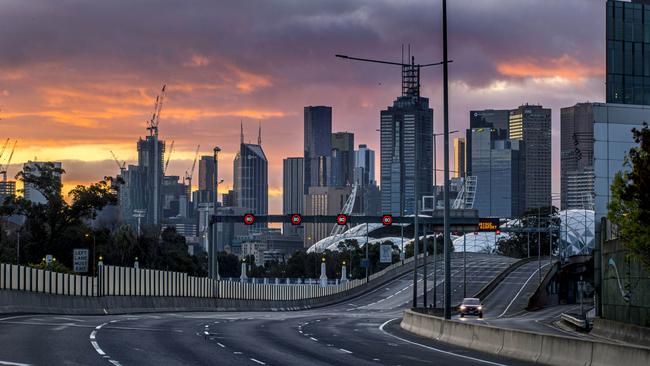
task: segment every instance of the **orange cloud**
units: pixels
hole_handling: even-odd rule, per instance
[[[569,55],[565,55],[554,59],[541,59],[525,58],[520,60],[516,60],[503,62],[497,65],[497,71],[505,76],[521,78],[554,78],[556,77],[573,80],[580,80],[585,78],[602,76],[604,69],[602,65],[588,65],[583,63]]]

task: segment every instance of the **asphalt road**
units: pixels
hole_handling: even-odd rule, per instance
[[[521,362],[493,356],[419,337],[403,331],[398,327],[402,311],[411,306],[413,274],[407,274],[371,292],[351,301],[324,308],[293,312],[236,312],[190,313],[107,316],[66,316],[44,315],[0,316],[0,365],[302,365],[526,365]],[[495,256],[473,254],[468,256],[468,288],[479,289],[510,263],[511,259]],[[452,266],[454,299],[462,298],[462,257],[455,257]]]

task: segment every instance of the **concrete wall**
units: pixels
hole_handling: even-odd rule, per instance
[[[629,257],[629,252],[620,240],[610,240],[603,243],[602,274],[602,317],[609,320],[650,327],[650,273],[644,269],[639,261]],[[629,300],[624,297],[625,293],[629,296]],[[610,265],[610,259],[616,266]]]
[[[650,348],[628,346],[617,344],[591,341],[580,339],[524,331],[505,329],[489,326],[444,319],[407,310],[404,314],[401,327],[406,330],[425,337],[464,347],[502,356],[509,357],[525,361],[551,365],[565,366],[636,365],[650,365]]]

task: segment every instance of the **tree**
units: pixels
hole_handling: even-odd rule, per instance
[[[625,158],[624,165],[629,171],[617,173],[611,187],[612,197],[609,204],[608,219],[618,227],[620,237],[625,245],[630,251],[631,255],[640,261],[646,268],[650,269],[650,226],[647,221],[650,216],[650,130],[645,122],[642,129],[633,129],[632,133],[635,141],[639,146],[630,149]]]
[[[495,253],[502,255],[517,258],[523,258],[528,256],[529,237],[530,238],[530,256],[537,256],[538,252],[538,241],[540,245],[539,253],[544,256],[549,255],[549,225],[556,227],[560,226],[560,220],[557,207],[553,206],[542,207],[542,208],[529,210],[519,217],[519,228],[531,228],[535,229],[539,227],[543,230],[540,234],[536,233],[530,233],[530,237],[527,233],[513,231],[509,233],[506,238],[501,238],[496,244]],[[557,247],[558,234],[557,231],[553,231],[551,241],[553,245],[552,251]]]
[[[85,226],[85,220],[95,218],[97,211],[110,204],[115,204],[117,200],[116,190],[107,181],[103,180],[88,186],[77,186],[69,194],[71,202],[66,201],[62,193],[61,176],[66,172],[52,163],[44,163],[37,167],[27,166],[16,175],[17,179],[41,193],[46,200],[45,204],[32,202],[22,197],[11,196],[4,200],[0,206],[0,216],[20,215],[25,216],[24,233],[21,237],[21,258],[33,263],[37,263],[47,254],[52,254],[61,260],[62,264],[71,267],[72,263],[72,250],[78,243],[83,242],[84,235],[89,231]]]

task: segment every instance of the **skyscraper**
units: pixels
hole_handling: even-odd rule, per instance
[[[304,193],[303,189],[304,187],[303,176],[304,172],[303,157],[291,157],[283,160],[283,214],[288,215],[295,213],[303,214]],[[283,224],[283,234],[295,234],[302,235],[303,231],[301,226],[297,226],[290,224]]]
[[[470,128],[466,130],[465,143],[465,167],[467,176],[473,175],[471,170],[472,150],[471,130],[477,128],[491,128],[496,129],[496,139],[504,139],[508,138],[509,118],[510,110],[501,110],[487,109],[485,110],[476,110],[470,111]]]
[[[237,201],[237,207],[246,208],[251,213],[258,215],[266,215],[268,212],[268,161],[260,144],[254,144],[244,143],[244,138],[242,132],[240,144],[240,150],[237,155],[234,162],[234,189]]]
[[[579,209],[588,208],[593,204],[594,182],[594,149],[593,132],[594,124],[594,103],[579,103],[574,106],[561,109],[561,209]]]
[[[215,173],[215,163],[214,156],[201,156],[199,162],[198,187],[198,203],[206,203],[214,201]]]
[[[482,217],[496,217],[507,218],[519,216],[523,213],[525,201],[524,191],[525,183],[523,153],[523,142],[518,140],[498,139],[498,132],[496,128],[475,128],[471,130],[472,146],[472,156],[471,165],[472,175],[477,177],[477,183],[474,206]]]
[[[143,191],[144,202],[146,213],[143,223],[156,225],[161,222],[162,214],[162,207],[161,203],[162,197],[162,192],[161,188],[163,177],[165,142],[158,139],[158,135],[151,135],[139,140],[137,144],[138,154],[138,165],[142,170],[144,185],[140,186]]]
[[[526,104],[510,112],[509,123],[509,139],[523,141],[525,145],[524,153],[525,167],[523,175],[525,179],[525,194],[526,198],[525,211],[542,207],[549,207],[551,203],[551,110],[538,105],[530,105]]]
[[[375,151],[368,148],[366,144],[360,144],[358,150],[355,150],[354,155],[354,180],[357,185],[364,186],[375,182]]]
[[[330,158],[332,148],[331,144],[332,124],[332,108],[328,106],[308,106],[304,108],[304,167],[305,171],[304,178],[304,191],[306,194],[311,186],[322,186],[327,185],[328,177],[327,166],[327,162]]]
[[[650,0],[633,0],[629,2],[608,0],[606,18],[606,102],[627,104],[650,105],[650,64],[648,54],[650,47],[650,33],[648,29],[650,25]]]
[[[466,169],[465,164],[466,164],[465,157],[465,138],[456,138],[453,140],[454,158],[454,168],[453,177],[458,178],[465,177],[465,173]]]
[[[354,134],[349,132],[336,132],[331,135],[331,143],[332,151],[337,151],[336,155],[338,155],[339,162],[338,163],[338,169],[340,169],[340,180],[339,185],[342,186],[352,185],[354,181]]]
[[[432,194],[433,179],[433,109],[429,108],[429,99],[419,96],[419,76],[416,82],[409,87],[403,88],[404,94],[396,99],[393,105],[382,111],[380,120],[381,142],[381,205],[383,214],[402,215],[414,214],[416,200],[420,201],[422,196],[428,196]],[[418,188],[418,197],[414,196],[416,184]],[[409,80],[403,80],[403,84],[408,84]],[[418,177],[416,182],[416,169]]]

